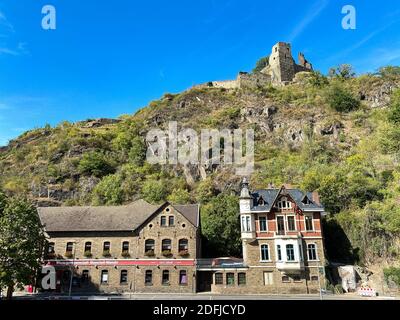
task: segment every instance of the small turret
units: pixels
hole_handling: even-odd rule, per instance
[[[241,236],[242,240],[251,240],[255,239],[255,225],[254,216],[251,212],[253,205],[253,198],[250,193],[249,188],[249,184],[246,178],[244,178],[242,184],[239,202],[240,204],[240,210],[241,232]]]

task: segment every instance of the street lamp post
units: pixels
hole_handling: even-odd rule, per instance
[[[76,242],[73,242],[74,246],[73,261],[72,260],[71,273],[70,278],[69,293],[69,297],[71,297],[72,291],[73,274],[74,270],[74,266],[76,250]]]

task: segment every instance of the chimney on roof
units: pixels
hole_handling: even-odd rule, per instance
[[[268,185],[268,189],[274,189],[275,187],[273,183],[271,181]]]
[[[317,191],[313,191],[312,194],[312,201],[317,204],[319,205],[321,204],[320,201],[319,193]]]

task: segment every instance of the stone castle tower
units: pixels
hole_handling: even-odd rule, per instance
[[[294,79],[296,73],[304,71],[312,71],[312,65],[307,61],[302,53],[299,53],[298,58],[299,64],[296,63],[292,56],[291,47],[290,43],[279,42],[273,46],[271,55],[269,57],[269,65],[262,70],[261,72],[265,74],[270,75],[273,83],[280,83],[284,84],[290,82]]]

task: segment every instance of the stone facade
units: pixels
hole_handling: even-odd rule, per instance
[[[71,270],[73,270],[73,290],[81,292],[104,292],[108,293],[129,292],[166,292],[189,293],[195,292],[196,288],[195,278],[196,274],[195,261],[200,255],[200,232],[199,225],[195,224],[172,205],[165,205],[143,222],[138,230],[126,231],[67,231],[47,232],[49,236],[49,248],[47,256],[47,263],[56,267],[57,273],[57,290],[63,292],[68,291],[71,283]]]
[[[292,56],[291,47],[289,43],[279,42],[273,46],[271,54],[269,57],[269,62],[268,66],[264,68],[261,72],[270,76],[273,84],[284,84],[292,82],[294,78],[296,73],[301,72],[308,71],[312,71],[312,65],[307,61],[302,53],[299,53],[299,64],[296,64]]]

